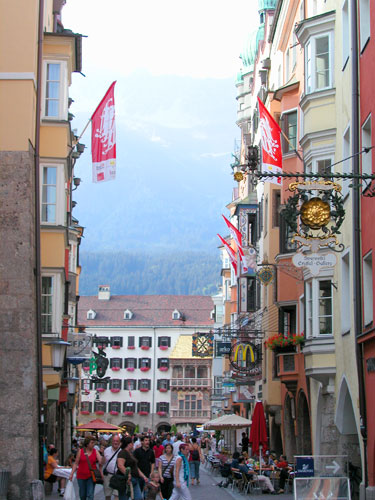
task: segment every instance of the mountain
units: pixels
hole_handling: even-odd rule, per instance
[[[82,270],[80,281],[80,295],[96,295],[100,284],[109,284],[111,288],[111,294],[118,295],[126,295],[131,294],[140,295],[153,294],[192,295],[211,295],[217,293],[220,279],[220,262],[216,253],[189,252],[185,251],[164,253],[120,251],[116,252],[89,252],[83,253],[80,259]]]

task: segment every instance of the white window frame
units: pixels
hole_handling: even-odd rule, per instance
[[[42,332],[42,335],[46,337],[55,337],[60,336],[61,332],[62,323],[63,301],[63,284],[59,273],[48,273],[42,272],[42,278],[52,278],[52,332]],[[43,294],[42,296],[42,303],[43,301]],[[42,313],[43,316],[43,310]]]
[[[42,118],[46,120],[68,120],[68,84],[67,65],[67,61],[63,60],[55,59],[45,59],[43,62],[43,74],[44,76],[43,80],[42,103]],[[48,64],[56,64],[60,65],[60,72],[59,95],[58,114],[52,116],[46,114],[47,86],[47,68]]]
[[[350,249],[346,249],[341,256],[341,316],[341,333],[344,334],[350,331],[351,325],[351,286],[350,279],[351,281],[350,270],[351,262],[350,253]]]
[[[292,108],[282,113],[281,117],[282,129],[285,135],[289,138],[289,121],[283,121],[284,119],[288,120],[288,116],[295,115],[296,119],[295,127],[296,125],[295,146],[295,150],[298,150],[298,140],[299,136],[298,125],[299,123],[298,108]],[[283,150],[285,146],[289,149],[281,154],[284,156],[292,154],[295,154],[295,152],[292,147],[283,136]],[[288,128],[285,127],[284,123],[288,123]]]
[[[305,45],[305,90],[306,94],[310,94],[319,91],[333,88],[333,76],[334,68],[333,51],[334,43],[332,31],[326,31],[310,37]],[[329,81],[327,86],[321,87],[317,87],[316,78],[316,41],[324,37],[328,37],[329,49],[328,48],[329,56]]]
[[[374,314],[373,307],[373,273],[372,252],[370,252],[365,256],[363,258],[363,303],[364,327],[372,323]]]
[[[334,314],[333,305],[332,282],[332,276],[323,276],[318,278],[314,278],[306,282],[306,298],[305,302],[306,314],[306,338],[329,338],[333,336]],[[331,281],[331,303],[332,333],[320,333],[320,326],[319,321],[321,316],[319,314],[319,300],[320,282]]]
[[[59,163],[42,163],[40,170],[40,216],[42,225],[55,225],[53,226],[61,225],[59,226],[65,225],[66,217],[66,213],[64,201],[65,195],[64,169],[64,165]],[[43,221],[43,208],[44,202],[43,191],[44,171],[48,168],[56,168],[56,180],[55,221]]]
[[[342,46],[342,69],[344,70],[349,59],[350,53],[350,30],[349,7],[349,0],[344,0],[342,6]]]
[[[76,273],[77,269],[77,244],[73,242],[70,243],[69,258],[69,272],[74,273]]]
[[[364,148],[368,148],[372,146],[372,132],[371,113],[363,124],[361,128],[362,149]],[[372,149],[367,153],[363,153],[361,156],[362,169],[362,173],[372,175]],[[363,184],[365,188],[369,183],[369,182],[364,179]]]
[[[369,39],[371,34],[370,11],[370,0],[359,0],[360,34],[360,47],[361,53],[366,45]]]

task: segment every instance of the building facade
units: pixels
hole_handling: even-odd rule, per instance
[[[133,432],[137,426],[140,431],[169,429],[171,420],[171,391],[177,387],[171,364],[171,355],[181,336],[191,341],[191,335],[200,332],[205,333],[210,331],[214,323],[214,307],[211,297],[197,296],[111,296],[110,286],[104,285],[99,287],[98,297],[81,296],[79,304],[79,325],[85,325],[86,333],[93,336],[93,351],[97,347],[103,348],[109,362],[106,374],[110,379],[108,383],[100,382],[93,384],[90,380],[90,362],[86,361],[83,365],[81,384],[81,397],[79,422],[84,423],[99,415],[104,415],[105,420],[116,425],[126,426],[129,431]],[[186,373],[182,380],[188,384],[199,383],[204,380],[211,389],[211,365],[204,378],[198,367],[194,376]],[[182,420],[178,423],[191,423],[190,419]]]

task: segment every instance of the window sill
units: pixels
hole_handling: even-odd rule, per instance
[[[321,90],[317,90],[307,94],[302,94],[300,102],[300,106],[303,111],[310,102],[315,100],[318,99],[335,96],[336,92],[336,87],[331,87],[333,88],[329,88]]]

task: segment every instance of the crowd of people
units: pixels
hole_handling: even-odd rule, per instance
[[[205,435],[198,438],[193,435],[163,433],[158,436],[151,433],[131,436],[117,434],[98,437],[90,435],[78,441],[73,441],[72,452],[65,467],[59,466],[57,449],[50,444],[45,467],[45,481],[52,482],[59,481],[59,496],[64,496],[66,480],[72,481],[75,476],[78,482],[80,500],[93,500],[97,478],[102,483],[106,500],[157,500],[179,500],[191,500],[189,489],[190,484],[200,485],[199,467],[204,461],[203,447],[211,453],[216,450],[216,440],[214,436]],[[111,479],[114,475],[126,477],[125,488],[116,490],[113,486]]]

